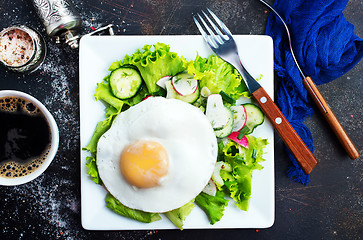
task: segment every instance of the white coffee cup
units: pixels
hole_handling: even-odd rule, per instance
[[[40,110],[43,114],[48,122],[50,130],[51,138],[51,142],[49,151],[46,157],[42,162],[37,169],[24,176],[13,177],[9,178],[0,176],[0,185],[12,186],[26,183],[36,178],[44,172],[48,167],[51,163],[55,156],[57,152],[59,144],[59,131],[56,123],[53,117],[44,105],[39,101],[35,98],[26,93],[14,90],[0,90],[0,98],[9,97],[21,98],[26,100],[30,102]]]

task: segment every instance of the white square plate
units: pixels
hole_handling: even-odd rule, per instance
[[[108,69],[112,62],[123,59],[126,54],[130,55],[146,44],[154,44],[158,42],[169,44],[172,51],[189,60],[194,59],[198,52],[203,58],[213,54],[200,35],[196,36],[89,36],[81,38],[80,49],[80,122],[81,148],[87,145],[94,131],[97,122],[104,120],[104,104],[95,100],[94,95],[97,83],[101,82],[105,76],[109,75]],[[210,225],[206,215],[197,205],[185,221],[184,229],[217,228],[266,228],[272,226],[274,222],[275,201],[274,196],[274,139],[272,126],[266,118],[265,123],[254,131],[253,136],[267,138],[270,144],[266,147],[264,156],[267,161],[263,162],[264,169],[254,171],[252,182],[252,195],[248,211],[242,211],[235,206],[231,199],[222,219],[214,225]],[[105,203],[106,191],[102,186],[96,184],[89,178],[85,164],[88,153],[81,150],[81,212],[82,226],[89,230],[129,230],[152,229],[177,229],[164,215],[162,220],[151,223],[141,223],[118,215],[107,208]],[[262,78],[259,82],[272,97],[273,95],[273,43],[271,38],[267,36],[236,35],[235,39],[239,49],[241,60],[252,76],[258,79],[262,73]]]

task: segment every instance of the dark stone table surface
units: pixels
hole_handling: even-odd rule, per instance
[[[37,179],[24,185],[13,187],[0,186],[0,239],[361,239],[363,235],[363,170],[362,157],[352,161],[345,153],[336,138],[318,112],[305,121],[312,132],[316,149],[314,153],[320,163],[311,175],[311,183],[307,186],[292,181],[286,175],[286,170],[289,164],[279,137],[275,134],[275,224],[267,229],[174,230],[126,231],[87,231],[82,228],[80,212],[80,138],[78,50],[72,50],[66,46],[57,44],[46,35],[45,29],[29,1],[12,0],[12,1],[0,0],[0,29],[17,24],[24,24],[35,28],[44,36],[48,49],[48,53],[44,63],[36,72],[25,75],[7,71],[4,67],[0,66],[0,89],[15,89],[31,94],[45,104],[54,116],[60,131],[60,144],[58,153],[49,168]],[[208,7],[218,14],[235,34],[263,35],[269,11],[256,0],[202,0],[198,1],[188,0],[140,0],[136,1],[118,0],[72,0],[83,21],[80,31],[83,34],[90,32],[92,27],[97,28],[110,23],[115,24],[115,34],[120,35],[183,35],[198,34],[190,14],[203,8]],[[363,66],[361,61],[349,72],[340,78],[318,87],[362,154],[363,143],[362,128],[362,90]],[[355,31],[358,36],[363,37],[363,0],[350,0],[344,12],[346,19],[355,25]]]

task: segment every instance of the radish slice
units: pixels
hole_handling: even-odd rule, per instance
[[[234,119],[234,123],[232,131],[234,132],[236,131],[240,131],[245,125],[247,121],[247,113],[245,108],[243,105],[239,105],[237,106],[231,106],[230,109],[232,110]]]
[[[178,74],[172,78],[172,84],[175,90],[179,95],[183,96],[192,94],[197,90],[198,86],[198,82],[195,78],[194,80],[194,76],[187,74],[189,73],[183,72]]]
[[[215,196],[217,191],[217,189],[216,185],[212,179],[210,179],[207,184],[203,190],[203,192],[211,196]]]
[[[166,87],[165,82],[170,80],[172,77],[173,76],[165,76],[163,77],[156,82],[156,84],[160,87],[164,89],[166,89]]]
[[[151,95],[146,96],[143,100],[143,101],[153,96]]]
[[[240,145],[246,148],[250,147],[249,146],[248,140],[246,136],[244,136],[240,139],[238,139],[239,132],[233,132],[227,137],[230,139]]]

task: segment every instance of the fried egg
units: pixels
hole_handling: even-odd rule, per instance
[[[119,114],[114,120],[110,129],[100,137],[97,147],[97,165],[100,177],[108,191],[124,205],[130,208],[155,213],[171,211],[184,205],[193,199],[201,192],[208,182],[213,172],[217,157],[218,149],[216,137],[213,128],[204,114],[197,108],[187,103],[174,99],[167,99],[160,97],[151,97]]]

